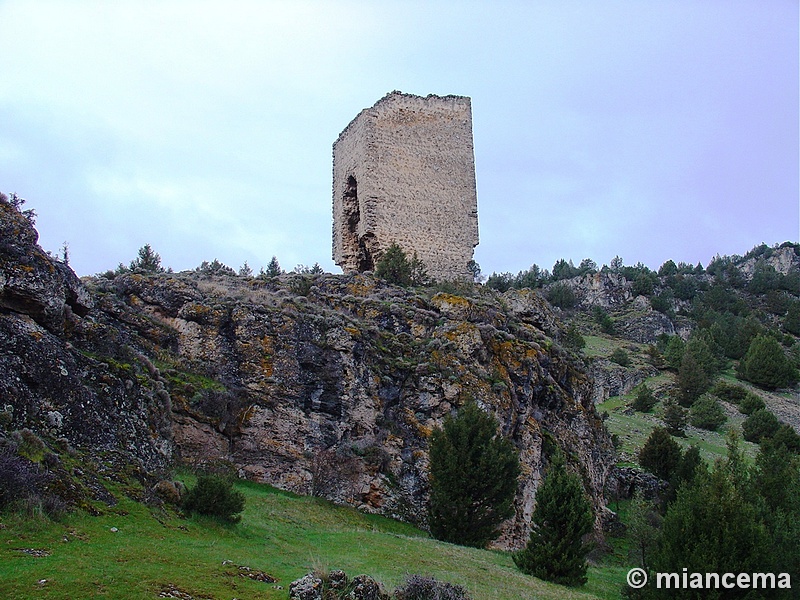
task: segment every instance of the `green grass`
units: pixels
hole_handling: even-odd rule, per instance
[[[609,337],[593,335],[583,335],[586,345],[583,350],[586,357],[607,357],[616,349],[632,343]]]
[[[663,406],[660,402],[652,412],[646,413],[629,410],[629,404],[634,400],[634,392],[627,395],[611,397],[597,406],[599,412],[607,412],[609,416],[605,423],[611,433],[617,435],[621,444],[618,450],[621,464],[636,464],[638,452],[644,444],[654,427],[662,425]],[[698,446],[702,457],[711,464],[717,459],[727,457],[727,434],[730,429],[734,429],[741,435],[741,425],[745,418],[742,414],[729,415],[728,421],[717,431],[713,432],[687,426],[685,438],[673,438],[684,448],[694,445]],[[667,385],[671,376],[666,374],[647,379],[645,383],[653,389]],[[740,439],[741,446],[746,456],[753,458],[757,454],[758,445]]]
[[[402,523],[340,507],[312,498],[300,497],[257,484],[240,482],[237,486],[248,500],[241,523],[231,527],[207,518],[182,519],[174,514],[155,511],[126,498],[96,518],[79,511],[58,522],[3,516],[0,531],[0,597],[22,599],[57,599],[98,598],[153,599],[169,585],[198,598],[231,599],[288,598],[288,583],[314,569],[343,569],[350,575],[365,573],[382,582],[391,591],[410,573],[419,573],[466,586],[475,600],[535,598],[616,598],[625,573],[615,573],[616,566],[592,569],[586,589],[571,589],[549,584],[518,572],[509,553],[464,548],[431,540],[424,532]],[[262,570],[279,580],[274,585],[239,577],[238,565]],[[23,549],[47,550],[48,556],[36,557],[24,553]]]

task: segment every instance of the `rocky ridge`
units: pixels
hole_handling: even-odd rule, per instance
[[[242,476],[300,493],[311,493],[425,526],[427,491],[427,440],[432,429],[470,397],[495,416],[519,451],[523,467],[512,517],[505,525],[497,546],[517,549],[526,541],[537,489],[547,460],[543,447],[553,440],[565,450],[600,513],[604,508],[603,486],[615,459],[610,439],[594,408],[592,380],[573,357],[560,347],[561,325],[547,303],[533,291],[451,293],[395,288],[366,275],[285,275],[271,280],[195,273],[130,274],[79,281],[68,267],[40,251],[32,225],[14,207],[0,202],[0,397],[11,413],[8,430],[28,428],[47,438],[60,438],[92,452],[117,452],[149,472],[167,469],[177,459],[190,463],[224,462]]]

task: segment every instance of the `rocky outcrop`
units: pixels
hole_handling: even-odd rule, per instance
[[[526,539],[536,493],[546,460],[542,453],[543,440],[550,435],[572,455],[598,507],[603,504],[602,491],[606,473],[613,460],[613,450],[592,402],[592,382],[556,344],[561,328],[544,299],[528,290],[468,297],[432,292],[425,295],[386,285],[365,275],[284,276],[273,281],[232,277],[201,278],[193,274],[129,275],[93,282],[99,309],[125,333],[159,354],[173,405],[173,430],[180,457],[189,462],[223,461],[235,465],[243,476],[300,493],[311,493],[425,526],[427,496],[427,443],[431,430],[470,397],[498,418],[503,433],[514,441],[523,462],[514,516],[506,525],[499,545],[518,548]]]
[[[672,320],[666,315],[651,308],[649,300],[643,296],[638,296],[632,303],[630,309],[624,314],[624,318],[618,318],[615,322],[615,334],[622,338],[643,344],[655,344],[661,335],[675,335],[678,331]]]
[[[738,267],[744,279],[748,281],[752,279],[758,265],[761,264],[771,267],[778,273],[782,275],[787,275],[793,272],[800,271],[800,254],[796,246],[790,245],[785,245],[779,248],[771,249],[766,252],[767,257],[757,257],[749,258],[741,262]]]
[[[588,309],[596,306],[606,309],[613,309],[621,307],[633,299],[631,283],[621,274],[608,271],[600,271],[585,274],[581,276],[561,281],[551,285],[567,285],[573,290],[581,308]]]
[[[99,452],[114,451],[152,471],[162,469],[175,457],[190,463],[222,462],[234,467],[241,476],[303,494],[312,494],[426,526],[428,442],[431,431],[469,398],[497,417],[501,430],[518,448],[522,465],[513,517],[505,523],[498,546],[517,549],[526,542],[536,494],[547,459],[543,450],[553,440],[565,450],[600,513],[606,476],[615,459],[610,439],[593,405],[591,377],[558,345],[562,328],[546,302],[534,291],[510,291],[503,295],[474,289],[469,297],[432,291],[415,292],[387,285],[367,275],[286,275],[273,279],[162,273],[135,273],[81,281],[35,246],[35,234],[12,207],[4,206],[1,221],[22,233],[13,244],[5,241],[0,258],[3,287],[0,322],[0,393],[13,412],[12,429],[27,428]]]
[[[625,500],[634,498],[638,494],[650,501],[662,502],[666,497],[669,487],[669,483],[652,474],[633,467],[616,467],[610,472],[607,484],[607,493],[610,500]]]
[[[29,316],[38,324],[55,334],[62,333],[66,321],[73,312],[82,316],[86,315],[92,306],[91,298],[74,273],[66,265],[52,259],[37,245],[38,235],[29,218],[6,201],[0,201],[0,308]]]
[[[144,365],[148,362],[134,345],[125,345],[125,341],[93,316],[94,302],[89,292],[67,266],[52,259],[36,244],[37,235],[28,219],[9,203],[0,200],[0,406],[7,416],[6,428],[10,431],[28,428],[52,440],[62,439],[75,447],[88,449],[96,456],[103,452],[117,453],[151,473],[165,468],[172,461],[171,416],[169,397],[160,381]],[[103,343],[95,347],[91,339],[103,339]]]
[[[592,399],[596,403],[603,403],[611,397],[625,395],[631,393],[635,387],[644,382],[648,377],[652,377],[658,374],[658,370],[654,367],[624,367],[604,358],[597,358],[590,362],[590,374],[594,382]]]

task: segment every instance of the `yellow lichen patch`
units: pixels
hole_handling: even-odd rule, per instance
[[[182,309],[183,315],[186,320],[190,320],[201,321],[208,317],[212,310],[209,306],[199,303],[192,303],[187,305]]]
[[[471,301],[466,298],[452,294],[443,292],[439,292],[432,298],[432,302],[436,305],[441,304],[448,304],[454,306],[461,306],[469,309],[472,305]]]
[[[525,365],[531,365],[536,363],[539,358],[539,352],[537,347],[523,343],[518,340],[507,340],[501,341],[493,340],[490,344],[492,352],[500,363],[514,370],[520,369]]]
[[[359,276],[354,279],[354,281],[347,286],[348,291],[351,295],[364,297],[369,295],[375,290],[375,283],[367,278]]]
[[[478,330],[477,326],[468,322],[460,322],[454,327],[444,332],[444,337],[451,341],[455,341],[462,336],[473,336]]]

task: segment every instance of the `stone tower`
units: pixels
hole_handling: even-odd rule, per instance
[[[362,110],[341,133],[333,146],[333,260],[347,273],[373,270],[386,249],[395,242],[409,255],[415,252],[426,267],[429,275],[438,280],[469,279],[471,275],[467,267],[478,241],[477,202],[470,98],[459,96],[417,96],[394,91],[381,98],[373,107]]]

